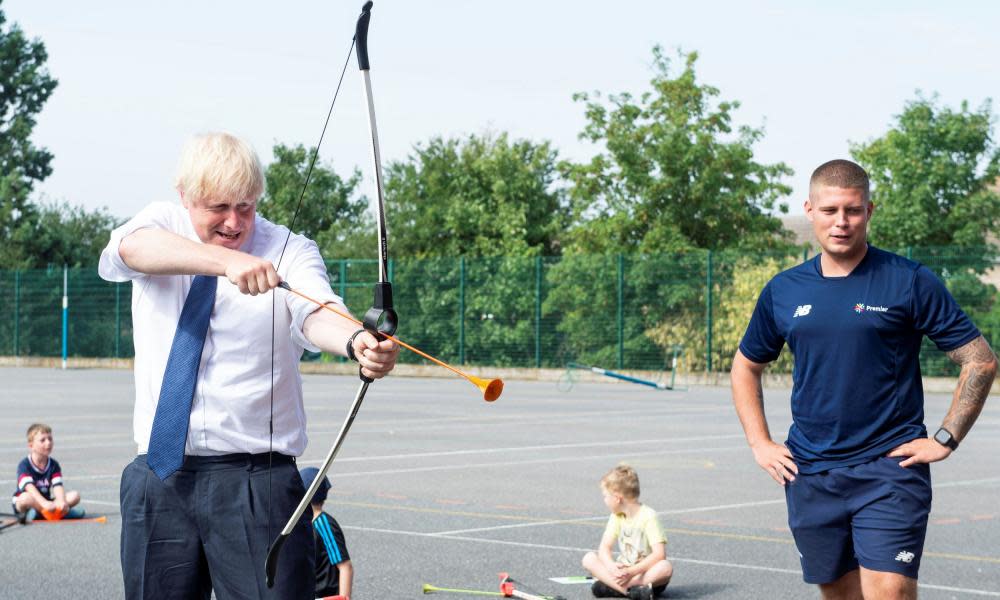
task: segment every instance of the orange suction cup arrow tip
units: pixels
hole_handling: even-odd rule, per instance
[[[57,510],[50,510],[52,511],[44,510],[40,511],[46,521],[57,521],[62,519],[65,513],[61,511]]]
[[[489,380],[469,375],[470,381],[476,385],[484,394],[484,400],[490,402],[495,401],[502,393],[504,386],[502,379],[495,379]]]

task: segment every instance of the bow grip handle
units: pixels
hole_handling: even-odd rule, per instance
[[[385,282],[379,282],[374,285],[374,299],[373,306],[364,314],[363,323],[365,330],[371,333],[380,341],[386,339],[384,334],[393,335],[398,327],[398,317],[392,306],[392,292],[391,283]],[[368,384],[374,381],[360,373],[359,366],[359,377]]]
[[[373,2],[370,0],[362,6],[362,12],[358,19],[356,26],[355,40],[357,47],[357,54],[360,71],[365,71],[370,70],[370,66],[368,54],[367,41],[368,30]]]
[[[363,327],[381,341],[386,338],[382,334],[393,335],[398,327],[398,317],[393,308],[392,291],[391,283],[385,282],[379,282],[374,285],[374,304],[363,317]]]

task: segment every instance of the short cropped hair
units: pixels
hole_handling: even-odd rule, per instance
[[[841,159],[835,159],[822,164],[813,173],[810,179],[810,194],[815,186],[819,185],[849,189],[854,189],[862,191],[864,202],[870,202],[870,180],[866,171],[860,166],[852,161]]]
[[[196,135],[187,142],[182,151],[175,180],[175,187],[187,200],[196,201],[215,198],[230,201],[257,201],[264,192],[263,168],[255,151],[247,142],[233,135],[221,131]]]
[[[629,465],[625,463],[621,463],[605,474],[601,481],[601,485],[607,490],[619,494],[628,499],[637,499],[640,494],[640,486],[638,477],[636,471]]]
[[[34,436],[40,433],[45,433],[52,434],[52,429],[49,425],[41,423],[32,423],[28,428],[26,433],[27,439],[30,444]]]

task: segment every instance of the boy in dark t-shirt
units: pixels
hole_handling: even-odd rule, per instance
[[[353,575],[353,567],[340,526],[334,518],[322,510],[331,484],[325,476],[323,481],[311,501],[313,516],[312,522],[315,542],[316,598],[335,598],[349,600],[352,591]],[[308,467],[300,470],[304,485],[308,490],[318,473],[318,468]]]
[[[820,166],[812,175],[806,212],[822,249],[821,255],[774,277],[764,288],[735,357],[731,374],[734,403],[757,464],[785,488],[789,522],[800,556],[805,582],[819,584],[823,598],[864,597],[916,598],[917,579],[931,501],[930,463],[946,459],[970,430],[982,408],[996,373],[997,362],[992,350],[937,277],[922,265],[868,245],[865,231],[873,211],[867,173],[851,161],[835,160]],[[919,351],[924,334],[962,368],[954,400],[940,428],[929,438],[925,429]],[[776,359],[786,342],[794,357],[791,427],[785,445],[772,441],[764,414],[761,377],[766,364]]]
[[[48,519],[57,520],[61,518],[81,518],[85,511],[76,505],[80,502],[80,494],[75,491],[66,491],[63,484],[61,469],[58,462],[51,457],[53,442],[52,429],[47,424],[35,423],[27,429],[27,444],[30,452],[19,464],[17,470],[17,485],[12,498],[12,502],[15,513],[22,522],[35,518],[39,514]]]

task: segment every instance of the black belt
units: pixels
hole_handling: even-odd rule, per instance
[[[270,464],[279,465],[296,463],[295,457],[275,452],[273,453],[238,453],[206,456],[186,455],[180,470],[189,471],[197,471],[239,467],[263,467]],[[139,456],[140,461],[145,462],[145,454]]]

